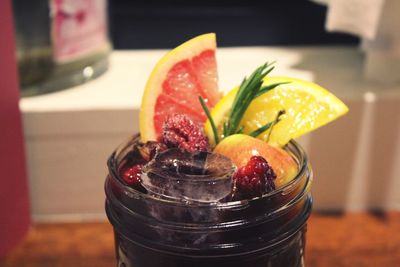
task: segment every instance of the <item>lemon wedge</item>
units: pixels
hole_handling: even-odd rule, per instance
[[[266,124],[275,120],[279,112],[283,110],[285,114],[281,116],[279,121],[272,127],[258,135],[257,138],[263,140],[272,145],[281,147],[287,144],[291,139],[295,139],[328,123],[340,117],[348,112],[348,107],[339,99],[327,90],[317,84],[307,81],[299,79],[287,77],[265,77],[263,85],[269,85],[277,83],[284,83],[254,99],[244,114],[239,126],[243,128],[243,133],[248,134],[256,130]],[[238,88],[234,88],[215,105],[211,112],[211,115],[217,127],[218,134],[222,137],[222,126],[228,116]],[[214,137],[210,122],[207,120],[205,124],[205,131],[210,141],[214,142]]]

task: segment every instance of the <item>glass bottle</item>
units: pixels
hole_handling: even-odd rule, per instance
[[[96,77],[105,72],[108,67],[108,57],[110,50],[107,28],[107,6],[106,0],[34,0],[30,1],[14,0],[13,5],[17,46],[17,55],[19,70],[20,84],[23,96],[34,95],[63,89],[83,83]]]

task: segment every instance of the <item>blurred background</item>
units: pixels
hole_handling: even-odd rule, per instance
[[[218,36],[218,43],[219,47],[240,46],[250,46],[279,45],[292,46],[296,45],[357,44],[358,38],[349,34],[337,33],[327,33],[324,27],[326,12],[326,6],[316,4],[308,0],[292,1],[287,0],[281,1],[244,1],[232,0],[191,2],[179,0],[167,1],[154,0],[148,1],[119,1],[110,1],[109,9],[110,25],[110,35],[115,49],[171,48],[189,38],[205,32],[216,32]]]
[[[297,0],[267,1],[205,0],[201,1],[121,0],[31,0],[6,0],[1,3],[1,31],[4,37],[0,45],[2,71],[6,80],[0,85],[1,121],[7,125],[0,142],[3,152],[0,166],[6,173],[1,179],[18,176],[1,191],[3,202],[1,220],[4,225],[13,225],[15,221],[20,221],[19,232],[24,233],[31,223],[105,221],[103,184],[106,173],[106,160],[116,146],[138,130],[138,116],[142,91],[148,75],[156,62],[167,50],[199,34],[210,32],[217,33],[218,49],[217,53],[220,87],[226,91],[241,82],[239,78],[267,60],[277,60],[275,75],[288,75],[317,82],[332,91],[350,107],[350,113],[342,119],[300,139],[310,157],[316,175],[313,187],[316,211],[400,211],[400,43],[399,22],[400,2],[396,0],[352,1]],[[13,204],[16,198],[21,204],[22,208],[13,220],[6,218],[5,214],[15,212]],[[23,234],[9,235],[9,240],[17,240]],[[5,189],[10,187],[27,188],[16,192]],[[7,166],[22,170],[17,172]]]

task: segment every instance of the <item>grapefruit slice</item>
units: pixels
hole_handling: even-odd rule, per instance
[[[205,122],[207,118],[198,99],[199,96],[203,97],[209,109],[210,109],[218,102],[222,95],[218,90],[217,79],[217,68],[215,55],[216,45],[216,38],[214,33],[210,33],[198,36],[182,44],[169,52],[158,62],[150,75],[144,90],[139,118],[140,132],[142,141],[155,140],[159,137],[162,131],[162,125],[168,115],[173,114],[185,114],[191,118],[194,122],[201,124]]]

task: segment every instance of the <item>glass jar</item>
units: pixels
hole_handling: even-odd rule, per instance
[[[108,57],[111,50],[111,45],[108,37],[107,0],[33,0],[29,1],[19,0],[13,0],[13,6],[19,75],[22,96],[30,96],[64,89],[84,83],[101,75],[108,69]]]
[[[306,223],[312,209],[312,199],[310,191],[312,180],[312,172],[305,153],[297,143],[292,141],[284,148],[291,154],[298,164],[298,174],[290,183],[266,195],[250,200],[235,201],[224,203],[186,203],[169,199],[161,199],[149,194],[145,194],[126,186],[118,176],[120,165],[138,139],[137,135],[118,148],[110,157],[108,161],[109,172],[105,184],[107,215],[114,228],[116,255],[119,267],[181,267],[185,266],[196,267],[212,266],[225,267],[297,267],[304,266],[304,253],[306,229]]]

